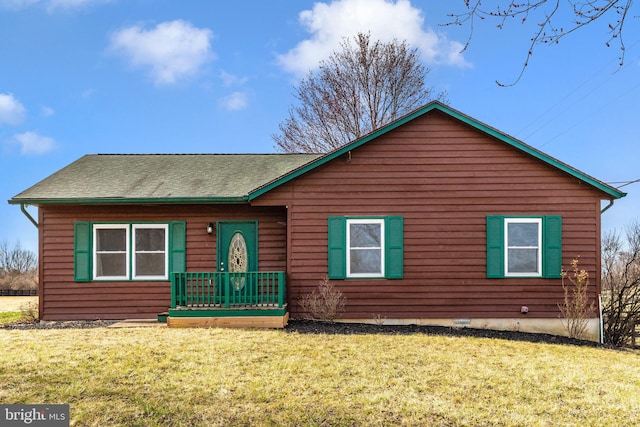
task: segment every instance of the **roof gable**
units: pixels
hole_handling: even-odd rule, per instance
[[[401,118],[344,146],[326,154],[250,192],[248,199],[252,200],[285,183],[290,181],[355,149],[419,117],[436,110],[460,121],[471,127],[553,167],[576,178],[615,199],[625,197],[625,193],[582,172],[514,138],[437,101],[433,101],[428,104]]]

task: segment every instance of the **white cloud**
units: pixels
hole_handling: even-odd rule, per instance
[[[14,135],[13,138],[17,143],[21,145],[21,154],[44,154],[53,150],[55,146],[55,142],[52,138],[41,136],[34,132],[27,131],[21,134]]]
[[[149,69],[151,76],[156,84],[173,84],[180,80],[197,74],[206,62],[214,58],[210,45],[210,40],[213,35],[209,29],[203,28],[197,28],[188,22],[180,20],[159,23],[155,28],[148,30],[139,26],[126,27],[111,36],[111,49],[125,56],[133,66]]]
[[[32,5],[40,2],[40,0],[0,0],[0,7],[4,9],[14,10],[18,10],[26,8]]]
[[[0,0],[0,8],[18,11],[17,10],[24,9],[36,4],[46,6],[47,10],[50,12],[61,9],[67,10],[76,9],[97,4],[109,3],[114,0]]]
[[[3,123],[13,125],[19,124],[23,122],[26,116],[26,110],[24,106],[9,93],[4,94],[0,93],[0,123]]]
[[[53,108],[46,106],[42,106],[41,109],[42,115],[45,117],[49,117],[55,114],[55,110]]]
[[[96,4],[108,3],[112,0],[50,0],[48,3],[48,10],[52,11],[56,9],[75,9]]]
[[[468,65],[460,52],[464,46],[460,43],[448,40],[443,34],[438,34],[429,28],[423,30],[424,18],[421,10],[412,6],[409,0],[335,0],[329,3],[318,2],[309,10],[302,11],[299,15],[299,21],[311,35],[309,39],[303,40],[295,47],[285,54],[278,56],[278,60],[284,69],[298,75],[304,75],[311,69],[316,68],[321,60],[325,59],[337,50],[345,37],[353,37],[359,32],[370,32],[373,39],[388,41],[395,39],[405,40],[420,51],[422,60],[428,64],[444,64],[463,67]]]
[[[248,106],[248,95],[244,92],[240,92],[236,91],[229,95],[220,99],[220,104],[227,110],[232,111],[236,111],[244,109]]]
[[[248,77],[240,77],[233,74],[229,73],[224,70],[220,70],[220,78],[222,79],[224,86],[240,86],[244,84],[248,81]]]
[[[248,95],[247,91],[241,91],[237,90],[227,96],[219,98],[219,105],[223,108],[229,111],[238,111],[244,109],[248,106]],[[219,75],[225,87],[239,87],[244,85],[248,81],[248,77],[242,77],[229,73],[224,70],[221,70]]]

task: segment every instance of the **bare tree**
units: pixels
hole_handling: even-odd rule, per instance
[[[635,325],[640,324],[640,223],[636,222],[626,228],[626,239],[622,240],[616,232],[609,232],[602,241],[602,306],[604,322],[604,334],[606,342],[618,346],[625,346],[634,333]]]
[[[37,258],[34,252],[22,248],[19,242],[13,247],[9,247],[8,243],[5,241],[0,243],[0,287],[7,289],[33,289],[37,288]]]
[[[429,70],[421,64],[417,49],[409,47],[406,42],[393,41],[386,43],[379,41],[372,42],[369,34],[360,33],[352,39],[343,39],[340,51],[334,52],[328,59],[321,62],[317,71],[309,73],[294,90],[299,103],[289,111],[289,117],[279,125],[280,134],[272,135],[278,150],[285,152],[328,152],[365,135],[387,124],[433,99],[433,89],[425,87],[425,79]],[[444,100],[446,93],[439,93],[436,98]]]
[[[497,27],[503,29],[508,19],[515,19],[524,25],[528,24],[533,27],[529,46],[524,63],[519,75],[515,81],[507,85],[497,82],[500,86],[510,86],[516,84],[521,78],[533,54],[535,45],[556,44],[566,36],[596,21],[607,21],[606,34],[607,32],[606,47],[616,43],[619,48],[619,65],[623,66],[625,54],[625,45],[623,37],[624,28],[634,0],[528,0],[519,2],[508,0],[493,2],[485,8],[481,0],[464,0],[466,11],[461,13],[453,13],[448,15],[454,19],[446,25],[469,25],[469,35],[463,50],[467,48],[471,41],[477,20],[493,19],[498,22]]]

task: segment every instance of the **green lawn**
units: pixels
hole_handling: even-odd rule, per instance
[[[21,320],[23,316],[21,312],[0,312],[0,325],[5,324],[15,323],[21,321]]]
[[[278,331],[206,329],[101,329],[0,331],[0,403],[70,403],[71,425],[112,426],[237,426],[377,426],[415,425],[422,426],[614,426],[633,425],[640,420],[640,356],[636,353],[601,349],[484,339],[418,335],[308,335]]]

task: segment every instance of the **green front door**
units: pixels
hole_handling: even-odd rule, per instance
[[[257,221],[217,221],[217,271],[231,273],[232,287],[239,291],[247,285],[246,280],[246,276],[240,273],[258,272]]]

